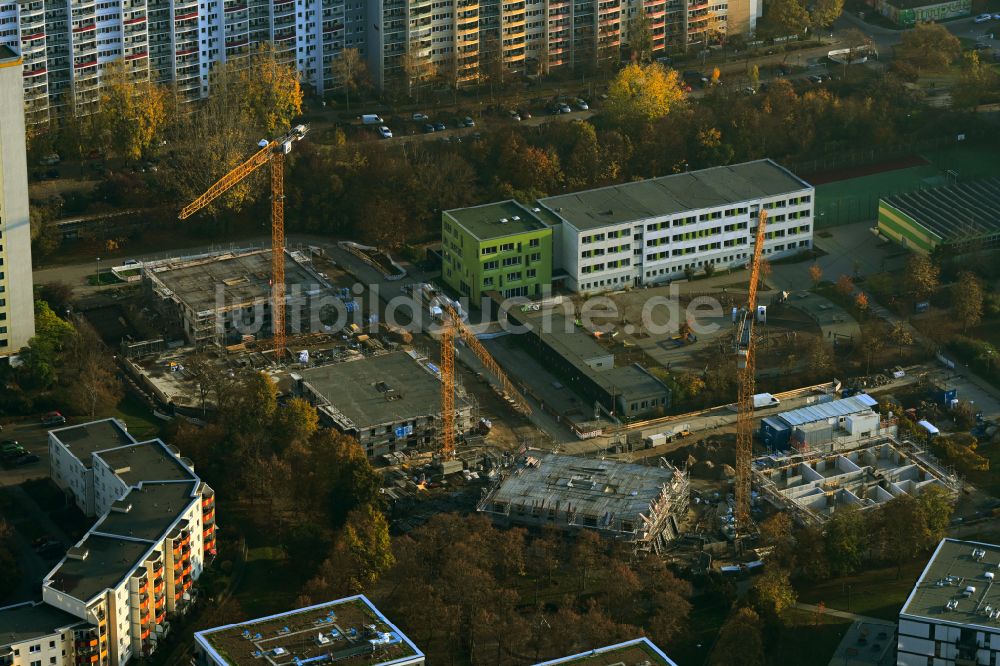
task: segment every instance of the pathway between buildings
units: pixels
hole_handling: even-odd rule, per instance
[[[824,615],[873,624],[881,625],[891,627],[895,627],[897,623],[882,619],[830,608],[822,608],[816,605],[798,602],[793,606],[799,610],[815,613],[821,613]]]

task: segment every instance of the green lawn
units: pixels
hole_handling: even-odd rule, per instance
[[[783,627],[779,637],[772,649],[767,653],[767,663],[773,666],[783,666],[787,664],[796,664],[800,666],[827,666],[842,638],[851,624],[850,620],[794,609],[790,609],[782,615]]]
[[[827,608],[847,611],[887,620],[897,620],[899,612],[926,563],[926,557],[919,557],[901,567],[898,578],[896,568],[871,569],[852,576],[832,579],[806,585],[799,593],[799,601],[812,604],[825,603]]]
[[[259,617],[294,608],[294,603],[303,582],[297,572],[293,571],[282,549],[274,546],[256,546],[248,548],[245,572],[241,583],[234,596],[248,617]]]
[[[114,410],[110,416],[120,419],[126,424],[129,431],[135,438],[141,441],[159,437],[165,422],[153,416],[150,410],[142,401],[130,394],[126,395]]]

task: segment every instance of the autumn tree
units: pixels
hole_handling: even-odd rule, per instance
[[[803,33],[810,24],[810,16],[803,0],[772,0],[766,8],[763,18],[765,32],[771,33],[776,37],[782,37],[790,35],[797,35]]]
[[[919,23],[913,29],[902,32],[901,42],[896,48],[896,57],[920,69],[932,70],[943,69],[952,63],[959,55],[961,51],[961,42],[945,26],[937,23]]]
[[[762,666],[765,662],[762,623],[756,612],[749,608],[740,608],[730,615],[722,627],[708,662],[710,666]]]
[[[896,347],[900,358],[902,358],[902,349],[913,344],[914,340],[908,325],[903,321],[897,321],[892,326],[889,332],[889,338]]]
[[[836,19],[840,17],[844,6],[844,0],[816,0],[812,5],[809,19],[812,28],[817,31],[825,29],[832,25]]]
[[[640,5],[638,12],[631,18],[628,27],[628,41],[631,52],[631,57],[634,62],[645,63],[652,61],[653,39],[650,20],[646,13],[644,5]]]
[[[47,388],[57,380],[62,357],[65,348],[75,332],[72,325],[58,316],[45,301],[37,300],[35,304],[35,334],[28,342],[27,349],[21,353],[22,365],[19,373],[29,384],[42,388]]]
[[[350,93],[358,89],[367,78],[367,70],[366,65],[357,48],[346,48],[330,62],[331,72],[339,87],[343,90],[345,99],[345,107],[350,110]]]
[[[873,548],[881,560],[897,566],[897,577],[903,564],[912,559],[925,548],[929,540],[929,530],[923,508],[912,495],[904,493],[885,503],[871,519],[874,524],[870,530]]]
[[[774,616],[780,616],[784,611],[793,606],[797,600],[797,595],[791,584],[788,571],[777,567],[769,567],[758,577],[753,586],[755,604],[761,611]]]
[[[279,60],[273,46],[263,42],[259,49],[251,55],[247,67],[240,69],[239,79],[243,94],[243,99],[254,121],[254,126],[263,131],[266,137],[271,138],[286,131],[291,127],[293,119],[301,114],[303,96],[298,73],[294,66]]]
[[[962,73],[958,83],[952,90],[952,96],[953,104],[959,108],[970,108],[976,106],[989,96],[997,91],[999,78],[994,68],[982,62],[978,51],[973,50],[963,55]]]
[[[908,292],[915,300],[922,300],[928,297],[936,291],[939,285],[940,269],[926,254],[913,253],[907,261],[905,272],[905,285]]]
[[[74,413],[86,415],[94,419],[99,412],[105,412],[116,406],[123,396],[122,387],[117,375],[115,366],[109,362],[110,354],[94,330],[88,324],[80,324],[68,343],[62,379],[60,383],[66,394],[66,398]]]
[[[836,575],[844,575],[857,571],[861,566],[867,544],[868,536],[863,513],[851,504],[839,508],[828,522],[825,537],[825,552],[832,572]]]
[[[838,279],[835,285],[836,292],[843,298],[848,298],[853,292],[854,288],[854,284],[850,277],[846,275],[841,275]]]
[[[302,398],[292,398],[282,405],[278,406],[274,418],[275,429],[280,435],[280,442],[276,447],[279,452],[291,444],[308,442],[313,435],[318,431],[319,419],[317,410],[306,400]]]
[[[759,531],[761,543],[766,546],[773,548],[772,559],[780,566],[790,569],[794,566],[795,559],[796,541],[793,530],[793,522],[789,515],[783,511],[772,515],[759,524]]]
[[[665,68],[657,63],[645,64],[631,63],[619,71],[610,84],[605,108],[609,116],[620,124],[649,122],[665,116],[673,109],[683,103],[685,97],[678,74],[675,70]]]
[[[821,266],[817,263],[813,263],[809,269],[809,273],[810,279],[813,283],[814,287],[819,285],[823,278],[823,271]]]
[[[870,302],[868,296],[863,292],[859,292],[855,297],[854,302],[855,308],[860,312],[858,313],[864,314],[868,312],[870,306]]]
[[[138,71],[132,71],[129,64],[122,59],[106,63],[101,85],[98,110],[94,119],[98,132],[97,142],[101,145],[108,146],[114,154],[130,160],[138,160],[157,142],[167,122],[167,94],[165,90],[145,77]]]
[[[951,296],[952,306],[955,317],[961,323],[963,332],[967,332],[969,328],[973,327],[981,321],[983,313],[984,291],[982,282],[972,273],[968,271],[962,271],[958,276],[957,282],[952,289]]]

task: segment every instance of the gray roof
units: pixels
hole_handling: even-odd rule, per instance
[[[466,208],[449,210],[444,213],[471,234],[481,240],[488,240],[510,235],[546,229],[547,225],[542,221],[541,216],[530,209],[513,200],[508,200]]]
[[[637,664],[650,664],[658,666],[675,666],[677,665],[646,637],[642,637],[614,645],[591,650],[578,654],[540,663],[535,666],[547,666],[579,664],[585,664],[589,666],[615,666]]]
[[[638,520],[639,515],[649,513],[651,502],[661,494],[664,485],[670,484],[676,472],[672,469],[627,463],[614,460],[598,460],[532,450],[528,455],[538,461],[538,465],[524,465],[501,482],[491,495],[490,502],[507,502],[511,507],[522,506],[527,508],[570,507],[577,515],[593,517],[600,521],[609,517],[614,520]]]
[[[539,203],[579,230],[585,230],[700,209],[740,203],[761,198],[789,194],[811,188],[809,184],[769,159],[765,159],[734,165],[722,166],[540,199]]]
[[[978,625],[1000,633],[1000,618],[991,619],[985,612],[985,608],[1000,609],[1000,586],[996,586],[984,575],[988,572],[1000,575],[1000,546],[945,538],[939,544],[902,609],[901,615],[925,618],[938,622],[962,625]],[[962,592],[971,586],[976,589],[968,597]],[[949,610],[946,606],[950,602],[957,602],[953,610]],[[983,552],[983,557],[977,558],[973,556],[976,550]]]
[[[407,353],[401,351],[362,359],[305,369],[298,373],[312,388],[345,416],[357,429],[439,414],[441,385],[439,379]]]
[[[80,559],[68,555],[50,574],[48,579],[52,588],[70,595],[77,599],[87,602],[99,593],[120,583],[153,546],[149,541],[139,541],[98,535],[90,533],[78,545],[71,549],[70,553],[85,553],[87,557]]]
[[[321,663],[335,662],[347,666],[384,666],[423,663],[423,653],[362,594],[351,597],[238,623],[196,632],[195,639],[211,657],[212,663],[223,663],[232,666],[258,666],[262,661],[254,652],[266,653],[281,647],[285,652],[280,659],[281,664],[317,659]],[[376,632],[393,634],[393,642],[371,649],[366,629],[367,625],[375,625]],[[322,645],[316,640],[319,634],[328,637],[335,632],[335,636]],[[268,656],[263,662],[277,663]],[[352,629],[357,632],[350,638]]]
[[[35,602],[0,608],[0,647],[32,640],[51,635],[73,626],[85,624],[78,618],[62,610],[44,603]]]
[[[97,533],[151,541],[158,541],[178,518],[181,512],[195,500],[193,494],[197,485],[195,481],[190,482],[144,483],[131,491],[123,498],[114,503],[110,512],[93,527],[92,531]]]
[[[1000,233],[1000,179],[994,178],[941,187],[925,189],[884,197],[884,201],[912,218],[947,242],[973,241],[986,236]]]
[[[871,411],[872,407],[877,406],[877,401],[866,394],[859,394],[851,397],[815,404],[784,412],[766,419],[769,423],[778,422],[793,427],[837,417]]]
[[[97,456],[101,459],[129,486],[134,486],[143,481],[178,481],[195,479],[195,476],[159,439],[97,452]]]
[[[103,420],[57,429],[49,432],[69,449],[72,454],[79,459],[86,468],[90,468],[92,464],[92,453],[105,449],[115,448],[127,444],[132,444],[136,441],[127,431],[122,423],[112,417]]]

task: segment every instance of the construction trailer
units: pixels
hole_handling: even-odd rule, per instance
[[[846,398],[813,404],[764,418],[760,421],[759,438],[770,450],[782,450],[793,448],[802,451],[824,451],[829,452],[850,449],[874,437],[895,436],[897,431],[897,420],[887,415],[883,416],[875,410],[878,402],[867,394],[858,394]]]
[[[672,466],[661,458],[660,466],[646,466],[612,460],[597,460],[529,449],[504,471],[485,493],[477,508],[502,524],[547,525],[566,530],[591,529],[608,538],[632,543],[637,551],[660,553],[680,535],[680,527],[687,513],[690,493],[689,475],[686,471]]]

